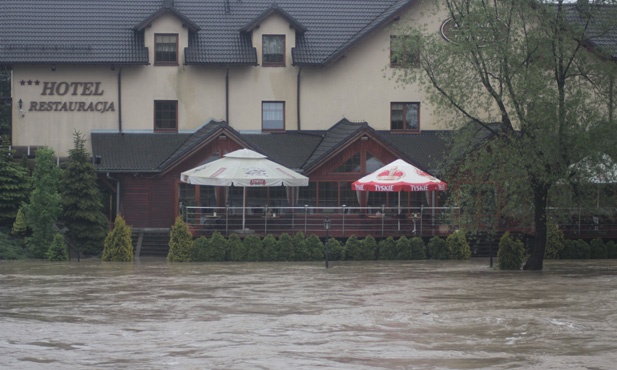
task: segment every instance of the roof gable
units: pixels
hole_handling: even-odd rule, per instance
[[[183,26],[188,28],[190,31],[197,32],[202,28],[176,9],[173,4],[173,1],[169,0],[164,0],[163,5],[156,11],[137,24],[134,28],[137,31],[141,31],[150,26],[153,21],[162,16],[167,14],[171,14],[177,18],[182,22]]]
[[[302,33],[306,32],[306,28],[292,16],[281,8],[277,3],[273,3],[272,5],[252,20],[239,31],[244,32],[251,32],[261,24],[264,20],[273,15],[279,15],[288,22],[298,33]]]

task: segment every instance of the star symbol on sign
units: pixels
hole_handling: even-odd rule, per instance
[[[25,85],[26,82],[23,80],[21,80],[20,83],[22,86]]]
[[[34,82],[36,86],[39,86],[40,82],[39,80],[35,80]]]
[[[29,86],[31,86],[33,82],[32,80],[28,80],[28,82],[27,82]]]

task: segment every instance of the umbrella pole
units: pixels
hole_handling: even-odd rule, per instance
[[[398,194],[398,215],[397,219],[398,225],[398,231],[400,231],[400,223],[401,205],[401,191],[399,191]]]
[[[242,231],[243,233],[246,231],[245,228],[245,218],[246,200],[246,187],[243,187],[243,198],[242,217]]]

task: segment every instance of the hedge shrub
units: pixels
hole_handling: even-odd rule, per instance
[[[506,270],[519,270],[524,262],[525,254],[525,245],[519,240],[514,240],[508,231],[501,236],[499,243],[499,247],[497,255],[499,269]]]
[[[63,235],[58,232],[54,237],[52,243],[48,249],[46,254],[48,261],[64,261],[68,260],[68,254]]]
[[[426,246],[423,239],[419,237],[414,237],[410,239],[411,253],[411,259],[416,260],[424,260],[427,258],[426,251]]]
[[[428,244],[429,258],[439,260],[445,260],[449,259],[448,245],[445,239],[439,237],[439,236],[435,236],[430,239]]]
[[[455,231],[446,238],[446,242],[448,247],[448,255],[449,259],[462,260],[469,259],[471,256],[471,250],[465,236],[465,233],[460,231]]]
[[[243,240],[244,248],[246,255],[246,261],[261,261],[263,258],[263,243],[260,237],[255,235],[249,235]]]
[[[566,240],[564,247],[561,253],[561,259],[589,259],[591,256],[591,250],[589,244],[580,238],[579,240]]]
[[[590,245],[589,243],[590,249],[590,257],[593,259],[606,259],[608,255],[608,253],[606,245],[602,239],[598,238],[591,240]]]
[[[558,228],[558,224],[550,223],[547,226],[547,238],[544,259],[558,259],[565,245],[565,237],[562,231]]]
[[[125,222],[122,216],[120,215],[116,217],[113,230],[110,231],[106,237],[104,243],[104,247],[102,255],[102,261],[132,262],[134,258],[133,246],[131,238],[132,230]]]
[[[396,259],[398,252],[397,247],[397,243],[392,236],[387,237],[387,238],[380,241],[379,244],[378,256],[380,260],[392,260]]]

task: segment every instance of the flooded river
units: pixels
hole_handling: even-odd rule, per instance
[[[170,264],[158,259],[144,259],[134,264],[103,263],[96,261],[53,263],[38,261],[0,261],[0,369],[449,369],[617,369],[617,261],[547,262],[543,272],[506,272],[489,269],[487,260],[447,261],[336,263],[327,271],[321,263],[270,263]]]

